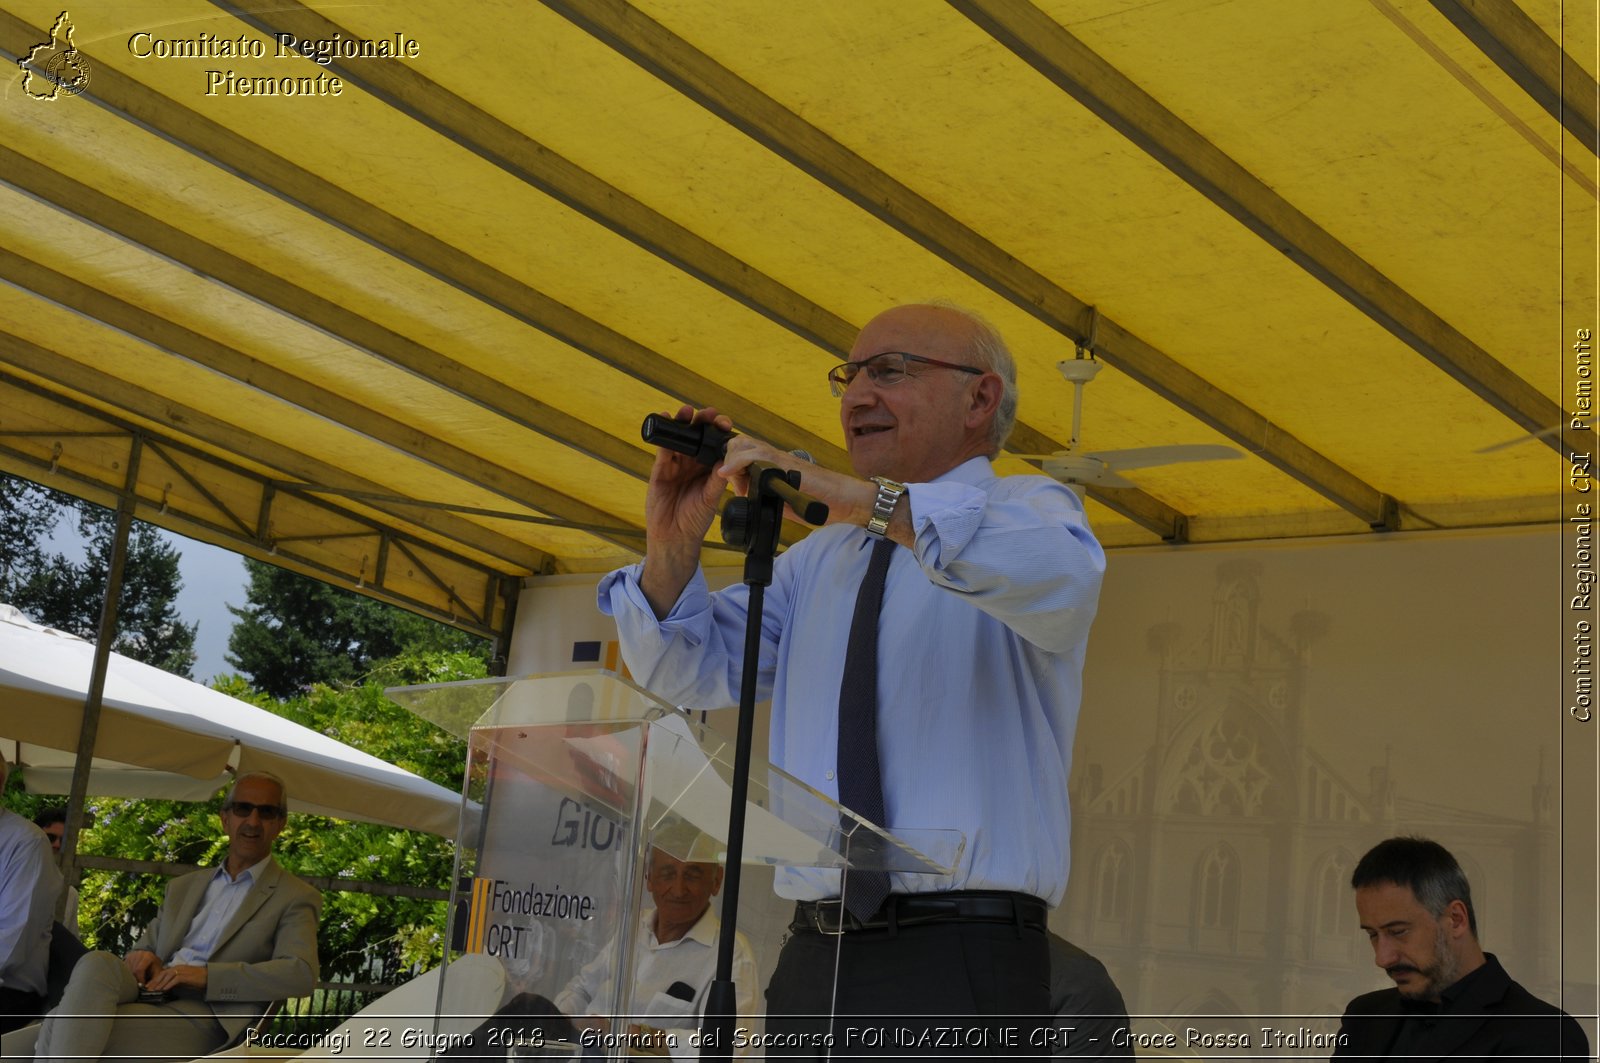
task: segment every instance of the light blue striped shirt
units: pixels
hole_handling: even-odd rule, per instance
[[[205,965],[217,946],[220,936],[257,880],[259,873],[271,858],[269,856],[241,873],[237,879],[230,879],[224,866],[218,868],[206,887],[202,900],[179,949],[166,965]]]
[[[898,892],[974,889],[1015,890],[1059,904],[1068,877],[1070,832],[1067,781],[1080,698],[1084,652],[1104,570],[1104,557],[1074,493],[1041,476],[997,477],[988,461],[978,457],[931,482],[908,486],[915,550],[895,550],[888,575],[879,635],[879,747],[888,828],[900,830],[954,828],[966,834],[966,847],[954,877],[894,875],[891,887]],[[832,524],[779,556],[765,602],[759,696],[772,699],[771,762],[836,799],[837,710],[846,643],[857,592],[867,566],[869,537],[858,527]],[[741,584],[712,595],[698,572],[665,619],[658,622],[639,587],[637,564],[610,574],[598,586],[599,607],[616,618],[624,656],[637,681],[660,696],[691,708],[737,703],[748,590]],[[797,900],[839,895],[838,872],[793,870],[778,875],[778,893]]]

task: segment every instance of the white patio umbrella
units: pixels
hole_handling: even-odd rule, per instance
[[[285,780],[292,810],[412,829],[453,839],[458,829],[461,796],[423,778],[252,705],[114,652],[109,660],[88,791],[103,796],[205,800],[237,773],[266,770]],[[25,778],[30,791],[68,794],[95,647],[83,639],[33,623],[13,606],[0,604],[0,739],[10,760],[26,766]]]

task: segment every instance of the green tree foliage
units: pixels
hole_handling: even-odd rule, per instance
[[[179,864],[213,866],[221,861],[228,843],[220,825],[220,798],[204,805],[162,800],[135,801],[92,797],[87,801],[85,828],[78,841],[80,853]],[[80,886],[78,914],[80,934],[87,945],[121,954],[131,947],[156,914],[168,880],[165,876],[115,871],[85,870]]]
[[[389,701],[381,693],[388,686],[484,677],[489,644],[443,625],[263,564],[249,561],[249,604],[232,610],[238,618],[228,658],[253,681],[232,675],[216,682],[217,688],[459,792],[465,763],[465,744]],[[115,514],[21,480],[0,475],[0,600],[11,600],[36,620],[92,638],[96,633]],[[324,979],[388,982],[440,961],[445,903],[358,893],[327,892],[319,940]],[[295,813],[275,846],[283,865],[302,875],[447,889],[453,864],[453,843],[430,835]],[[173,864],[215,866],[226,853],[219,794],[207,804],[90,798],[78,850],[84,854]],[[176,621],[177,553],[149,527],[134,523],[115,650],[186,676],[192,667],[195,626]],[[79,928],[87,945],[123,952],[156,914],[168,880],[164,875],[89,870],[80,884]],[[78,564],[44,548],[63,518],[75,519],[89,558]],[[62,797],[21,793],[19,772],[5,794],[6,807],[29,817]]]
[[[43,545],[54,530],[59,520],[60,507],[46,489],[16,477],[0,474],[0,601],[13,602],[18,588],[45,565]]]
[[[11,477],[0,477],[0,599],[16,606],[34,620],[93,641],[97,636],[114,541],[116,518],[115,512]],[[112,650],[190,679],[196,657],[194,645],[198,624],[183,624],[174,603],[182,585],[179,573],[180,552],[151,525],[136,521],[131,528]],[[85,558],[79,563],[60,553],[47,553],[43,546],[64,518],[72,519],[85,545]]]
[[[488,643],[458,630],[277,567],[247,559],[248,587],[245,607],[228,606],[237,619],[229,640],[228,661],[250,679],[252,687],[278,698],[289,698],[309,690],[314,683],[349,684],[370,672],[376,662],[410,652],[462,652],[487,655]]]

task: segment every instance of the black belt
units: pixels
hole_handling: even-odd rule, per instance
[[[998,891],[951,891],[953,892],[891,895],[877,912],[865,919],[859,919],[844,909],[841,900],[798,901],[790,931],[837,934],[948,922],[1001,923],[1045,929],[1048,911],[1044,902],[1027,894]]]

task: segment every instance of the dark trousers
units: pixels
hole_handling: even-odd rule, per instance
[[[10,988],[0,987],[0,1033],[6,1033],[38,1021],[42,1013],[44,998],[38,994]]]
[[[838,937],[807,930],[791,931],[766,992],[768,1054],[838,1059],[907,1056],[934,1059],[955,1056],[1049,1056],[1035,1032],[1049,1022],[1049,967],[1047,937],[1043,928],[1000,923],[945,922],[907,927],[848,932]]]

